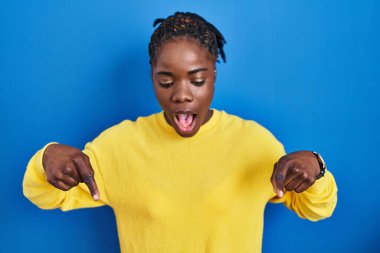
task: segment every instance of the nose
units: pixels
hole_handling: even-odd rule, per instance
[[[193,92],[192,94],[191,88],[188,84],[184,83],[179,83],[174,87],[171,99],[173,103],[179,103],[192,102],[194,99]]]

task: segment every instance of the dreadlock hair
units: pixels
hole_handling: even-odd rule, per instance
[[[195,39],[200,45],[207,49],[216,62],[217,61],[219,53],[224,62],[226,62],[226,58],[223,47],[226,42],[223,36],[216,27],[197,14],[188,12],[176,12],[175,14],[170,16],[165,19],[161,18],[156,19],[153,24],[153,27],[160,23],[159,27],[153,32],[149,45],[150,65],[156,60],[156,54],[158,50],[163,43],[179,37],[186,37]]]

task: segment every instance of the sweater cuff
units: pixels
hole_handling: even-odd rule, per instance
[[[324,176],[319,179],[309,188],[305,191],[308,193],[317,195],[322,193],[326,191],[326,187],[327,189],[330,185],[332,179],[333,181],[333,177],[331,173],[327,170]]]

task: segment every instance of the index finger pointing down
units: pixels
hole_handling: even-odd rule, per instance
[[[284,184],[285,176],[283,175],[277,175],[279,174],[275,175],[275,183],[276,193],[280,199],[283,195]]]
[[[284,183],[289,165],[281,159],[274,165],[275,168],[273,172],[272,179],[272,183],[274,187],[274,191],[275,191],[278,197],[282,198],[284,194]]]
[[[92,195],[94,200],[99,200],[99,191],[93,174],[91,174],[84,178],[83,179],[84,183],[85,183],[90,191],[91,195]]]
[[[79,158],[81,159],[76,159],[75,161],[78,167],[78,170],[83,180],[83,181],[87,186],[94,200],[99,200],[100,196],[99,192],[94,176],[94,172],[91,166],[92,165],[88,163],[88,164],[82,159],[84,158]]]

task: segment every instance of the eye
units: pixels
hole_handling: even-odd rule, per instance
[[[159,85],[164,88],[169,88],[175,83],[171,82],[159,82]]]
[[[205,80],[198,80],[196,81],[192,81],[192,84],[196,86],[202,86],[205,82]]]

